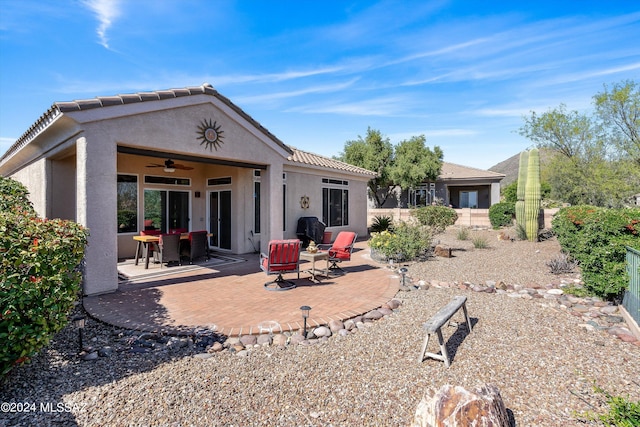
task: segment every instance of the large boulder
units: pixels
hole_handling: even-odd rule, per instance
[[[438,390],[428,389],[418,406],[413,420],[412,427],[459,427],[466,426],[489,427],[510,427],[508,415],[498,389],[492,385],[485,385],[470,392],[463,387],[457,386],[445,385]]]

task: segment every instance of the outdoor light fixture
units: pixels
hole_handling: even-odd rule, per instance
[[[302,312],[303,321],[304,325],[303,331],[303,335],[306,339],[306,334],[307,320],[308,316],[309,318],[309,313],[311,309],[311,307],[304,305],[306,306],[301,306],[300,309]]]
[[[82,332],[85,326],[86,318],[83,316],[77,316],[72,319],[72,320],[79,332],[79,352],[82,352],[83,348],[83,332]]]
[[[407,274],[408,270],[406,267],[403,267],[399,269],[399,271],[402,276],[402,282],[401,282],[403,287],[405,286],[406,272]]]

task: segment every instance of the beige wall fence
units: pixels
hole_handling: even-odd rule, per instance
[[[456,226],[479,227],[491,227],[489,216],[489,209],[474,209],[466,208],[464,209],[454,209],[458,214],[458,218],[455,224]],[[387,208],[383,209],[369,208],[367,214],[367,226],[370,227],[375,217],[380,216],[386,216],[390,217],[395,221],[407,221],[411,218],[410,213],[410,209],[402,208]],[[544,209],[544,228],[551,228],[551,221],[553,216],[560,209]]]

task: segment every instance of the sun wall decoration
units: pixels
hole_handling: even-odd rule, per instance
[[[220,147],[223,142],[222,139],[224,138],[223,133],[225,132],[221,130],[221,125],[218,125],[215,121],[204,119],[198,127],[198,139],[202,140],[200,145],[203,145],[211,151],[214,149],[217,151],[218,147]]]

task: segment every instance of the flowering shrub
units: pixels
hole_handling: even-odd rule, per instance
[[[387,230],[377,233],[372,233],[369,245],[372,251],[382,255],[385,259],[406,260],[413,260],[425,252],[431,245],[431,233],[422,226],[401,222],[393,228],[393,232]]]
[[[625,271],[626,245],[640,251],[640,208],[612,209],[590,206],[576,206],[561,209],[554,217],[552,221],[553,230],[562,248],[578,261],[580,266],[587,291],[604,298],[615,299],[620,297],[628,285],[628,276]]]
[[[70,221],[41,219],[37,217],[32,206],[28,201],[26,188],[15,181],[0,177],[0,343],[0,375],[4,375],[15,366],[24,362],[48,343],[51,337],[65,326],[70,312],[80,290],[81,274],[77,267],[83,259],[88,231],[81,226]]]

